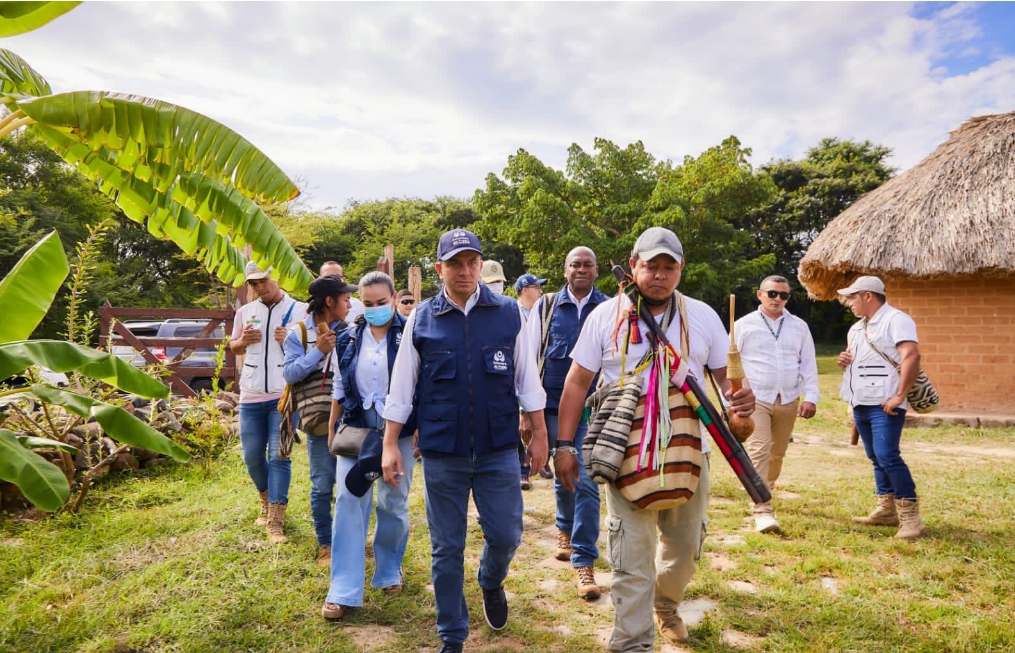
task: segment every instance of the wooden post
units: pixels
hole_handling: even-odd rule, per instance
[[[410,266],[408,270],[408,287],[418,305],[421,300],[421,287],[422,283],[421,278],[421,268],[418,266]]]

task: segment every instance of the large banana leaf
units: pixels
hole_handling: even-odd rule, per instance
[[[0,321],[0,343],[28,338],[47,313],[69,271],[67,259],[57,232],[53,231],[28,250],[0,283],[0,311],[3,317]],[[0,375],[1,379],[10,375]]]
[[[180,462],[186,462],[190,457],[186,450],[147,424],[118,407],[92,398],[41,384],[36,384],[31,387],[31,394],[48,403],[62,406],[68,410],[83,417],[90,418],[94,417],[107,435],[118,442],[143,448],[170,456]]]
[[[21,445],[15,433],[6,429],[0,429],[0,479],[13,483],[19,487],[26,498],[39,508],[48,511],[54,511],[63,506],[69,495],[69,487],[67,479],[56,466]]]
[[[21,445],[27,449],[58,449],[72,455],[76,455],[79,450],[74,446],[55,440],[35,436],[17,435],[17,439]]]
[[[19,374],[34,363],[58,372],[76,371],[88,377],[99,380],[127,392],[146,397],[168,397],[169,392],[167,387],[141,370],[116,357],[100,351],[65,341],[47,340],[23,340],[11,342],[0,343],[0,379]]]
[[[0,37],[6,37],[13,36],[31,31],[45,24],[66,13],[81,3],[77,2],[48,2],[26,1],[24,2],[0,2]]]
[[[262,267],[273,266],[280,285],[290,291],[302,292],[314,277],[293,249],[258,206],[255,201],[281,202],[294,198],[299,190],[278,167],[238,134],[198,113],[143,96],[96,92],[76,92],[43,97],[17,98],[18,108],[36,123],[30,126],[54,151],[95,181],[135,221],[146,223],[151,234],[172,240],[229,284],[240,285],[246,260],[238,249],[250,244],[253,260]]]
[[[46,95],[52,93],[49,83],[23,59],[15,53],[5,49],[0,49],[0,90],[3,94]],[[2,3],[6,4],[17,4],[15,3]]]

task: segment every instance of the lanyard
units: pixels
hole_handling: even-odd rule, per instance
[[[778,326],[778,330],[774,331],[769,323],[768,318],[764,314],[759,311],[759,314],[762,318],[767,328],[777,342],[780,336],[785,320],[785,315],[779,318]]]

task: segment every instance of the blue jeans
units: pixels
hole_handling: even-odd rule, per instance
[[[593,566],[594,562],[599,556],[597,545],[600,529],[600,496],[598,486],[590,478],[586,469],[579,458],[579,477],[575,492],[569,492],[555,477],[554,484],[557,528],[570,535],[573,552],[571,556],[571,563],[573,567]],[[559,427],[557,412],[546,411],[545,416],[550,448],[556,447]],[[587,432],[587,424],[581,420],[575,432],[575,446],[580,454],[584,438]]]
[[[909,469],[900,454],[900,441],[905,419],[906,411],[897,409],[895,417],[888,415],[879,404],[872,406],[853,406],[854,421],[864,446],[867,456],[873,464],[876,493],[880,495],[891,493],[897,498],[916,499],[915,485]]]
[[[291,477],[291,460],[279,457],[281,415],[277,409],[277,400],[239,404],[239,423],[241,444],[244,462],[258,492],[268,489],[269,502],[287,504]]]
[[[326,436],[316,436],[306,435],[311,486],[310,493],[310,505],[318,546],[332,546],[332,504],[333,492],[336,480],[336,468],[335,457],[330,453]]]
[[[371,511],[373,507],[373,487],[377,487],[376,523],[373,544],[375,567],[371,585],[377,589],[402,584],[402,565],[410,530],[408,499],[414,467],[412,437],[399,439],[399,448],[406,467],[398,488],[379,479],[363,497],[356,497],[345,487],[345,477],[356,462],[356,458],[337,456],[336,477],[338,482],[332,542],[331,582],[326,602],[353,607],[363,606],[365,574],[365,551]]]
[[[467,511],[470,490],[476,506],[485,541],[478,572],[478,583],[484,589],[496,589],[503,584],[515,552],[521,541],[523,504],[518,475],[517,450],[512,449],[480,455],[453,457],[423,457],[426,509],[432,547],[432,574],[436,603],[438,634],[442,640],[454,643],[465,642],[469,631],[469,616],[464,594],[464,556],[468,523]]]

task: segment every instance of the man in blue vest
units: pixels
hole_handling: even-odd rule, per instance
[[[534,432],[529,448],[530,463],[538,469],[545,463],[548,449],[544,415],[545,395],[536,370],[535,347],[529,345],[516,302],[479,283],[482,266],[482,251],[479,239],[469,231],[457,229],[443,233],[438,244],[436,270],[444,284],[439,295],[420,303],[407,319],[393,369],[384,415],[386,424],[382,464],[384,480],[397,486],[405,465],[398,447],[398,435],[411,412],[414,393],[418,392],[418,444],[422,457],[427,516],[432,546],[432,573],[437,613],[437,631],[443,643],[438,653],[460,653],[469,631],[468,611],[464,597],[464,555],[468,522],[468,499],[472,493],[485,541],[478,572],[486,621],[495,631],[505,627],[509,613],[503,585],[511,561],[521,540],[523,503],[518,479],[519,407],[530,417]]]
[[[564,273],[567,283],[559,292],[545,295],[537,301],[530,313],[527,326],[530,341],[539,343],[538,363],[547,397],[545,414],[549,443],[552,448],[573,447],[580,452],[587,426],[584,422],[578,426],[573,441],[558,441],[558,407],[564,382],[571,365],[570,353],[578,339],[586,319],[595,307],[610,299],[594,286],[598,273],[596,254],[588,247],[577,247],[570,251],[565,260]],[[600,527],[600,497],[598,489],[583,466],[579,466],[579,476],[575,492],[568,491],[557,479],[554,483],[556,506],[556,525],[559,531],[555,557],[563,561],[570,560],[575,572],[575,581],[580,599],[597,600],[601,593],[594,574],[594,561],[599,555],[597,544]]]

